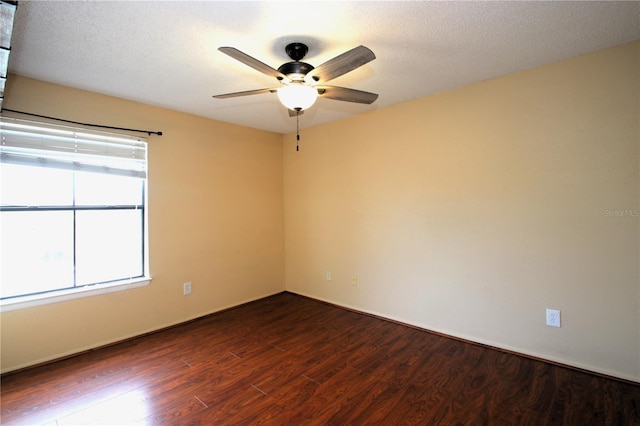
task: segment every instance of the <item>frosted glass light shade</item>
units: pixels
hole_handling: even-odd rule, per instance
[[[294,110],[303,110],[312,106],[315,102],[317,98],[317,90],[313,87],[298,83],[291,83],[293,84],[286,85],[278,89],[277,94],[282,104],[289,109]]]

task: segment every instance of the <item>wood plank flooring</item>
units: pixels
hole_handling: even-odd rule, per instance
[[[40,425],[145,424],[152,425],[522,425],[640,425],[640,386],[581,372],[463,342],[368,316],[286,292],[172,328],[54,363],[3,376],[1,380],[1,424]]]

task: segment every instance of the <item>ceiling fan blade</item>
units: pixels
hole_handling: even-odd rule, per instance
[[[374,53],[366,47],[361,45],[346,52],[320,65],[311,71],[305,76],[305,81],[310,82],[315,81],[326,82],[349,72],[371,61],[376,58]]]
[[[279,80],[284,80],[288,78],[279,71],[264,63],[254,58],[235,48],[231,47],[220,47],[218,50],[239,61],[247,65],[268,76],[277,78]]]
[[[277,91],[277,89],[272,89],[266,88],[264,89],[260,89],[238,92],[230,93],[218,95],[213,95],[213,98],[221,99],[237,97],[252,95],[267,93],[273,93]]]
[[[342,101],[366,104],[371,104],[378,98],[378,94],[347,88],[332,86],[316,86],[319,96],[325,98]]]

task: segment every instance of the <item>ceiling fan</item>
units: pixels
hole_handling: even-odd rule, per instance
[[[277,78],[281,86],[274,88],[268,88],[216,95],[212,97],[220,99],[276,92],[282,104],[289,109],[289,116],[297,116],[304,110],[312,106],[318,96],[329,99],[364,104],[371,104],[377,99],[378,94],[348,88],[324,85],[328,81],[345,74],[375,59],[374,53],[365,46],[358,46],[316,67],[301,61],[308,52],[308,48],[304,43],[289,43],[285,48],[286,53],[293,61],[285,63],[276,69],[232,47],[220,47],[218,50],[268,76]]]

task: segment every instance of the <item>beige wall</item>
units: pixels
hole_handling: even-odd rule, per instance
[[[640,43],[635,43],[500,78],[302,131],[300,152],[296,152],[294,134],[284,137],[285,263],[287,290],[476,341],[640,382],[640,348],[639,153]],[[545,327],[545,307],[562,310],[562,329]],[[332,271],[332,281],[325,280],[325,271]],[[357,287],[351,284],[351,275],[357,275]]]
[[[163,131],[165,135],[149,137],[149,224],[151,284],[147,287],[5,313],[1,314],[1,351],[3,372],[118,340],[183,321],[247,301],[282,291],[284,286],[282,156],[282,135],[254,130],[140,104],[11,75],[8,80],[4,107],[84,122]],[[182,295],[182,284],[187,281],[193,282],[193,295],[186,297]]]

